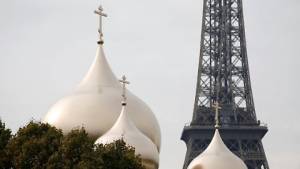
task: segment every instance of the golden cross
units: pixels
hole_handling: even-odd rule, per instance
[[[215,101],[213,105],[212,106],[214,109],[215,107],[215,123],[216,121],[215,127],[218,128],[220,127],[219,116],[219,110],[223,109],[222,108],[219,103],[218,101]]]
[[[127,76],[123,75],[121,80],[118,81],[121,83],[122,83],[123,92],[122,90],[123,103],[126,104],[127,97],[126,96],[126,85],[130,84],[129,80],[128,82],[126,77]]]
[[[100,39],[98,43],[101,44],[103,44],[104,43],[103,38],[102,22],[102,17],[107,17],[107,14],[103,13],[103,7],[101,6],[100,5],[98,9],[93,12],[98,15],[99,15],[99,27],[98,31],[99,33]]]

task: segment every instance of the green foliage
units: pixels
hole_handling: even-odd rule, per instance
[[[135,150],[133,147],[127,146],[123,140],[119,140],[107,145],[94,145],[94,139],[88,136],[88,135],[84,129],[73,130],[67,135],[63,136],[62,131],[55,128],[47,124],[31,122],[24,127],[19,129],[17,133],[11,138],[10,129],[5,129],[5,125],[0,120],[0,142],[1,150],[0,152],[5,150],[7,153],[5,166],[4,166],[2,153],[0,156],[0,169],[6,169],[10,168],[15,169],[146,169],[142,165],[141,157],[135,155]]]
[[[49,158],[57,151],[60,146],[61,140],[63,136],[61,131],[47,124],[39,123],[35,123],[31,121],[26,127],[20,128],[16,135],[12,138],[8,145],[8,150],[11,160],[13,168],[24,169],[42,169],[46,168],[46,165]]]
[[[145,168],[142,164],[142,162],[140,156],[136,156],[135,154],[135,150],[133,147],[127,146],[124,140],[118,140],[110,144],[105,145],[99,144],[101,145],[96,145],[95,152],[97,157],[97,164],[102,163],[103,168],[101,169],[145,169]]]
[[[6,128],[5,123],[1,123],[3,122],[0,120],[0,150],[3,150],[6,146],[11,137],[11,130]]]
[[[63,138],[61,145],[57,153],[53,155],[49,161],[48,162],[48,169],[67,169],[86,168],[90,168],[95,167],[94,164],[95,160],[94,153],[94,140],[90,138],[84,129],[79,129],[81,130],[74,130],[72,131],[67,135]]]
[[[62,144],[58,152],[51,157],[47,165],[47,169],[145,169],[142,165],[140,157],[135,155],[135,148],[127,146],[123,140],[119,140],[113,143],[105,145],[94,145],[94,139],[90,138],[84,129],[79,130],[74,130],[64,137]]]
[[[8,157],[7,149],[6,147],[8,143],[11,138],[11,130],[6,128],[5,124],[0,120],[0,169],[10,168],[9,167],[10,165],[10,161]]]

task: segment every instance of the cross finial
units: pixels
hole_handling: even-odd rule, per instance
[[[219,116],[219,110],[223,109],[222,108],[219,103],[218,101],[215,101],[212,106],[214,109],[215,107],[215,121],[216,125],[215,123],[215,128],[219,128],[220,127]]]
[[[127,76],[123,75],[121,80],[118,81],[121,83],[122,83],[122,87],[123,89],[122,94],[123,100],[122,101],[122,105],[126,105],[127,104],[126,101],[127,100],[126,93],[126,85],[130,84],[129,80],[128,82],[126,77]]]
[[[107,17],[107,14],[103,13],[103,7],[100,5],[98,9],[93,12],[98,15],[99,15],[99,26],[98,30],[99,34],[99,39],[98,44],[102,45],[104,43],[103,36],[102,21],[102,17]]]

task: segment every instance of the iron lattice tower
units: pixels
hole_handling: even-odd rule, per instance
[[[191,124],[184,127],[181,139],[184,140],[187,146],[187,151],[183,169],[186,169],[189,163],[198,155],[205,150],[212,138],[214,131],[214,123],[215,115],[212,105],[216,100],[221,104],[220,119],[221,126],[220,131],[225,143],[233,152],[244,160],[249,169],[269,169],[269,167],[261,140],[268,131],[267,127],[262,125],[256,116],[252,93],[248,64],[244,24],[242,0],[204,0],[201,46],[199,69],[193,117]]]

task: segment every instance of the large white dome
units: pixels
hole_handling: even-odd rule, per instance
[[[128,115],[126,109],[126,104],[122,105],[122,110],[120,115],[118,119],[110,130],[107,132],[96,141],[95,144],[108,144],[118,140],[123,139],[126,143],[126,144],[135,148],[135,153],[136,155],[140,155],[142,160],[143,165],[148,169],[157,169],[159,164],[159,153],[154,143],[138,129],[137,128],[132,121]]]
[[[219,133],[219,130],[217,129],[211,142],[205,151],[193,160],[188,167],[188,169],[247,169],[247,167],[243,161],[229,150],[222,140],[222,139]]]
[[[90,135],[97,137],[102,135],[111,128],[118,117],[120,113],[118,104],[119,105],[121,101],[122,88],[118,80],[112,71],[106,60],[102,45],[98,46],[96,57],[89,71],[77,88],[72,94],[63,98],[54,105],[49,111],[45,117],[44,121],[61,129],[66,133],[75,128],[83,126]],[[152,140],[159,150],[161,142],[161,135],[159,125],[155,116],[149,107],[141,100],[129,91],[127,91],[128,105],[128,111],[131,118],[139,130],[140,130],[148,137]]]

